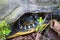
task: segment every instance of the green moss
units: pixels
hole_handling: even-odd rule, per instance
[[[9,29],[9,25],[4,21],[3,20],[0,24],[0,40],[6,40],[5,36],[8,35],[10,35],[8,34],[12,31]]]

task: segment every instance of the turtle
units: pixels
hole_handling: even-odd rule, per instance
[[[32,13],[35,14],[35,13],[42,13],[43,12],[43,13],[51,13],[57,10],[59,6],[59,3],[60,1],[59,0],[0,0],[0,22],[2,22],[4,19],[6,22],[10,24],[15,23],[17,21],[17,25],[20,26],[24,28],[23,26],[25,25],[27,22],[24,23],[24,20],[27,21],[28,19],[27,17],[24,17],[23,20],[22,19],[20,19],[22,17],[22,15],[26,14],[27,13],[29,14],[29,13]],[[35,18],[35,16],[33,15],[29,17],[28,15],[29,19],[31,19],[29,20],[28,23],[31,23],[32,24],[31,22],[33,22],[33,24],[36,24],[32,26],[34,26],[39,23],[36,23],[36,21],[34,21],[34,22],[32,20],[35,20],[40,17]],[[28,34],[28,33],[31,33],[34,32],[35,29],[34,29],[35,27],[31,29],[31,31],[27,31],[28,29],[26,30],[25,31],[27,31],[26,33],[24,33],[24,29],[22,30],[23,31],[23,33],[20,31],[20,29],[19,30],[18,33],[15,33],[15,34],[19,34],[19,31],[21,32],[21,35]],[[8,37],[8,38],[12,38],[17,35],[12,36],[12,37]],[[17,30],[18,30],[18,28],[20,28],[20,27],[17,27]],[[12,26],[13,29],[15,28]],[[18,19],[20,19],[20,21]],[[21,22],[21,20],[23,21]],[[26,24],[29,25],[29,24]],[[35,18],[35,19],[34,18]],[[26,20],[25,20],[26,19]],[[18,21],[17,20],[18,20]],[[31,20],[31,21],[30,20]],[[22,25],[22,26],[21,25]],[[29,28],[30,29],[30,28]]]

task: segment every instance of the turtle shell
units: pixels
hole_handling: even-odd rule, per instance
[[[14,22],[19,19],[22,15],[28,12],[38,13],[41,12],[52,12],[57,9],[57,8],[59,5],[59,0],[0,0],[0,22],[3,20],[5,20],[10,23]]]

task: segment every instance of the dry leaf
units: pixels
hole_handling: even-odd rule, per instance
[[[60,23],[59,22],[55,20],[51,20],[50,23],[50,27],[54,30],[60,35]]]

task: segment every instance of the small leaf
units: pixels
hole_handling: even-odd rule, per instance
[[[37,21],[39,22],[39,24],[43,23],[44,21],[41,16]]]
[[[2,35],[2,32],[0,30],[0,35]]]
[[[3,28],[5,26],[7,26],[7,23],[4,21],[3,20],[0,24],[0,27]]]
[[[11,31],[11,29],[10,31],[7,27],[5,30],[6,35],[8,35]]]
[[[39,29],[40,31],[41,32],[42,32],[44,28],[43,28],[41,25]]]
[[[3,31],[2,29],[2,33],[5,35],[6,34],[4,29]]]
[[[36,28],[36,33],[39,29],[39,24]]]
[[[44,25],[41,25],[39,30],[42,32],[44,29],[46,25],[47,24],[42,24]]]

